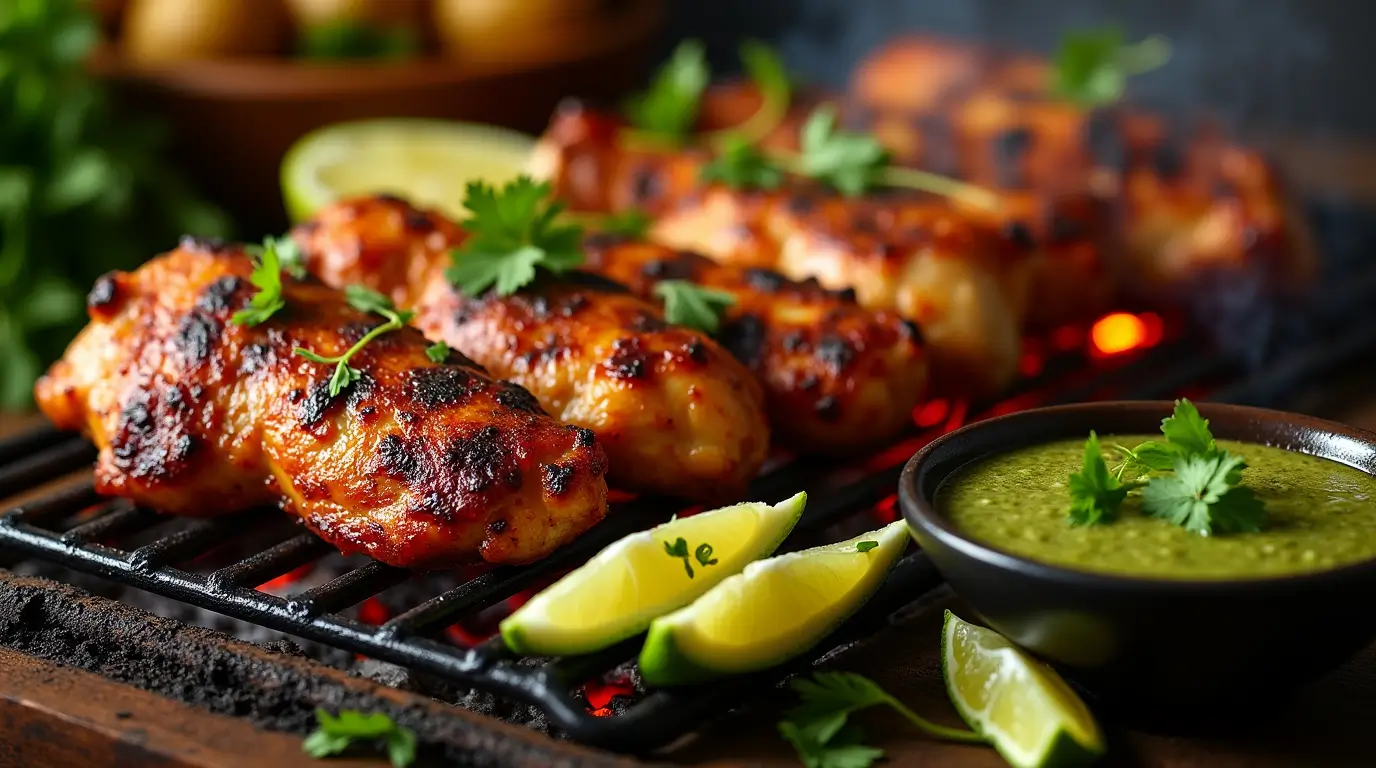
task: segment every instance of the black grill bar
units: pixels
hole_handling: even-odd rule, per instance
[[[8,465],[58,443],[73,440],[70,433],[61,431],[49,424],[44,424],[30,431],[0,443],[0,465]]]
[[[80,545],[107,539],[113,539],[148,528],[163,518],[153,510],[133,506],[124,501],[117,501],[110,504],[107,511],[88,521],[75,526],[61,535],[61,540],[68,545]]]
[[[220,592],[233,587],[261,585],[294,569],[323,557],[333,551],[333,547],[311,534],[298,534],[270,548],[234,564],[212,572],[207,579],[208,586]]]
[[[86,440],[69,438],[68,442],[45,448],[36,453],[26,454],[0,469],[0,498],[9,497],[25,490],[31,490],[46,482],[89,465],[96,455],[96,449]],[[18,449],[7,447],[3,453],[17,453]]]
[[[68,485],[41,499],[35,500],[9,510],[0,516],[0,524],[25,523],[31,525],[40,525],[48,523],[57,518],[68,516],[107,500],[96,493],[93,482],[89,477],[77,483]]]
[[[332,613],[357,604],[386,589],[401,583],[410,577],[410,572],[375,561],[371,561],[358,568],[333,579],[324,584],[297,595],[288,604],[288,610],[296,615],[306,618]]]
[[[247,520],[237,515],[235,519],[221,518],[213,520],[202,520],[194,522],[188,527],[134,550],[130,555],[129,561],[134,567],[144,569],[154,568],[183,561],[199,555],[228,540],[235,529],[256,522],[250,515]]]

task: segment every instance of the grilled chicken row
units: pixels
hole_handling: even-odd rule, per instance
[[[900,197],[843,198],[814,187],[743,191],[699,181],[700,169],[709,159],[706,153],[629,148],[618,142],[619,119],[575,104],[563,105],[532,157],[530,171],[554,184],[555,196],[577,211],[642,210],[654,219],[650,238],[671,247],[697,251],[723,264],[773,270],[793,280],[813,279],[830,290],[853,290],[862,307],[897,313],[916,322],[929,345],[934,383],[940,391],[964,395],[993,393],[1014,377],[1020,350],[1021,326],[1037,264],[1034,243],[1027,234],[963,214],[941,200]]]
[[[342,353],[382,321],[349,306],[341,294],[315,281],[297,281],[283,274],[285,306],[264,323],[250,327],[230,320],[253,296],[251,259],[238,247],[190,241],[130,273],[111,273],[97,282],[89,297],[90,323],[35,387],[36,402],[57,427],[84,431],[100,449],[95,474],[97,490],[172,513],[203,517],[275,502],[343,552],[362,552],[389,564],[422,569],[473,561],[516,564],[541,558],[602,519],[606,511],[607,457],[592,431],[551,419],[526,389],[490,378],[479,366],[456,352],[440,364],[427,358],[427,341],[412,327],[384,334],[367,344],[349,361],[363,376],[335,397],[328,392],[333,367],[292,354],[298,346],[326,356]]]
[[[904,428],[926,389],[927,365],[916,327],[894,314],[864,310],[849,295],[828,291],[814,281],[797,283],[768,270],[724,267],[704,257],[604,235],[588,237],[587,271],[535,284],[510,297],[465,298],[444,276],[453,248],[462,242],[463,230],[440,215],[386,196],[345,201],[328,207],[293,232],[310,269],[331,285],[362,283],[417,311],[415,322],[431,339],[443,340],[502,376],[526,385],[553,415],[595,431],[610,454],[614,485],[705,498],[733,493],[759,469],[769,439],[758,404],[761,390],[778,444],[799,453],[832,453],[883,440]],[[729,293],[736,299],[723,318],[719,344],[701,333],[664,324],[654,287],[663,280],[686,280]]]

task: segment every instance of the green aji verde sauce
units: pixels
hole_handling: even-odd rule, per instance
[[[1376,478],[1337,462],[1269,446],[1218,440],[1219,446],[1248,462],[1241,479],[1265,504],[1269,518],[1262,531],[1206,537],[1143,513],[1139,493],[1130,493],[1116,521],[1090,526],[1073,526],[1069,521],[1068,475],[1082,468],[1084,439],[1039,444],[980,460],[958,470],[938,489],[936,508],[963,534],[1002,550],[1042,562],[1084,570],[1146,577],[1192,579],[1262,577],[1324,570],[1376,557]],[[1130,446],[1161,436],[1101,436],[1111,470],[1119,460],[1107,450],[1114,443]]]

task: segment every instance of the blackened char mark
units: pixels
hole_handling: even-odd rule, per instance
[[[222,330],[222,325],[217,319],[198,309],[191,312],[181,318],[175,340],[176,347],[190,367],[198,365],[209,359],[212,349],[218,341]]]
[[[200,443],[188,431],[184,407],[166,403],[169,391],[163,383],[137,389],[123,405],[117,425],[110,444],[113,466],[133,479],[144,482],[164,482],[176,477],[184,468]]]
[[[510,452],[501,440],[502,434],[497,427],[489,425],[482,428],[469,437],[457,439],[450,444],[447,453],[448,466],[452,469],[459,485],[463,490],[474,493],[482,492],[500,482],[513,489],[519,488],[522,480],[520,469],[516,465]]]
[[[214,237],[183,235],[179,243],[180,249],[191,251],[212,254],[217,254],[231,250],[231,246],[223,239]]]
[[[603,367],[611,378],[621,380],[639,380],[647,376],[649,369],[649,363],[647,354],[643,349],[638,338],[634,337],[617,339],[613,342],[612,353],[604,363]]]
[[[856,351],[853,344],[843,337],[832,335],[827,335],[818,342],[814,353],[817,359],[827,366],[830,371],[838,374],[846,368],[854,358]]]
[[[424,480],[425,466],[411,447],[407,445],[403,438],[396,434],[387,434],[378,443],[378,469],[391,478],[413,483]]]
[[[542,468],[542,485],[546,493],[551,496],[560,496],[567,492],[570,485],[570,481],[575,469],[571,466],[560,464],[543,464]]]
[[[198,297],[196,306],[206,312],[219,315],[240,308],[241,304],[235,297],[245,285],[244,281],[237,276],[231,275],[226,275],[217,279],[204,288]]]
[[[300,401],[297,405],[296,417],[302,428],[310,428],[321,422],[327,415],[337,400],[329,394],[329,385],[327,381],[321,380],[312,385],[310,391]]]
[[[408,396],[425,410],[430,411],[459,404],[465,401],[482,388],[483,382],[465,368],[446,365],[442,367],[418,368],[410,371],[406,385]]]
[[[696,274],[692,258],[679,257],[675,258],[656,259],[646,262],[641,268],[641,273],[644,277],[654,280],[692,280]]]
[[[786,278],[777,272],[760,268],[748,268],[745,274],[747,284],[754,289],[763,293],[772,294],[778,293],[786,283]]]
[[[752,313],[746,313],[739,316],[724,325],[720,333],[720,342],[734,356],[749,368],[755,369],[762,363],[767,329],[760,317]]]
[[[97,279],[87,297],[87,307],[92,313],[107,317],[117,309],[114,305],[119,297],[120,290],[116,272],[108,272]]]
[[[501,406],[516,411],[532,414],[542,414],[543,410],[537,398],[525,388],[517,384],[506,381],[496,383],[497,389],[495,399]]]

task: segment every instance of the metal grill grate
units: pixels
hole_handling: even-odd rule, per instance
[[[279,631],[393,663],[540,708],[554,726],[579,743],[641,754],[667,743],[777,684],[784,676],[881,629],[892,613],[940,585],[940,578],[922,552],[910,553],[865,608],[806,656],[785,667],[695,688],[653,691],[616,716],[591,715],[574,689],[598,675],[636,656],[639,637],[586,657],[543,660],[539,665],[518,664],[497,639],[466,650],[436,639],[443,629],[576,566],[613,541],[667,519],[676,505],[663,499],[643,498],[616,505],[604,523],[545,560],[524,567],[496,567],[375,627],[340,613],[411,577],[409,572],[373,561],[287,599],[252,587],[325,557],[332,549],[309,533],[299,533],[228,566],[203,575],[179,566],[245,535],[268,510],[188,523],[175,532],[126,550],[109,543],[147,531],[166,518],[123,501],[102,501],[86,477],[53,487],[0,515],[0,549],[9,549]],[[1353,272],[1343,267],[1322,293],[1322,308],[1306,309],[1307,343],[1290,343],[1291,352],[1257,367],[1244,366],[1186,335],[1138,353],[1095,363],[1070,353],[1047,358],[1039,375],[1021,382],[1016,391],[972,411],[975,419],[1039,405],[1095,399],[1143,399],[1171,397],[1188,388],[1190,396],[1258,405],[1280,405],[1298,382],[1315,382],[1376,347],[1376,268]],[[957,406],[942,424],[912,435],[863,460],[845,465],[796,460],[761,476],[752,487],[749,497],[774,502],[803,487],[810,491],[809,507],[784,549],[814,540],[826,527],[868,511],[892,493],[903,463],[920,446],[964,420],[965,410]],[[28,492],[89,465],[94,451],[86,441],[44,428],[0,443],[0,498]],[[97,511],[69,530],[54,530],[59,522],[92,507]]]

